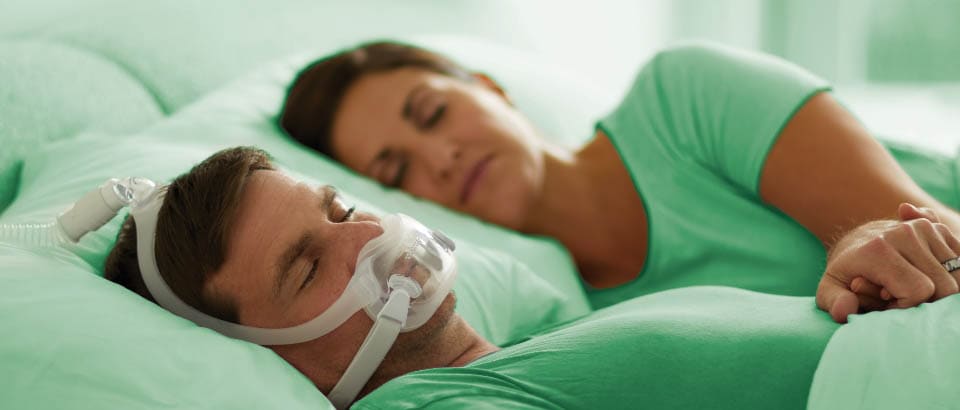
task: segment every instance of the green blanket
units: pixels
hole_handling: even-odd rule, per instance
[[[960,319],[960,296],[956,295],[934,303],[924,304],[916,308],[872,313],[851,318],[849,324],[840,328],[831,339],[815,375],[808,402],[809,409],[954,409],[960,407]]]

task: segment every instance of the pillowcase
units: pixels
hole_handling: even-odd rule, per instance
[[[44,409],[126,409],[149,408],[185,409],[268,408],[297,409],[333,409],[331,405],[309,380],[267,348],[227,338],[173,315],[132,293],[95,275],[92,267],[82,268],[71,254],[57,250],[31,251],[0,244],[0,266],[4,267],[0,280],[0,321],[6,336],[0,339],[0,360],[4,364],[0,376],[0,404],[3,408]]]
[[[22,157],[47,142],[73,137],[85,130],[105,130],[111,132],[135,132],[163,117],[162,113],[147,90],[138,82],[114,63],[94,54],[67,45],[46,41],[0,40],[0,76],[5,84],[0,93],[0,144],[3,148],[0,152],[0,213],[12,200],[16,193]]]

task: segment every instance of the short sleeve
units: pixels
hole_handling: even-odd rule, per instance
[[[656,138],[659,146],[667,155],[674,156],[680,161],[693,161],[757,196],[759,180],[765,158],[780,132],[792,116],[811,96],[830,88],[827,82],[796,65],[773,56],[707,43],[692,43],[671,48],[659,53],[642,69],[623,102],[610,116],[601,121],[601,126],[615,130],[646,130],[654,135],[634,135],[629,138]]]

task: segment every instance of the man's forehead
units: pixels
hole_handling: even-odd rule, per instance
[[[289,224],[284,222],[285,217],[291,217],[297,203],[294,199],[299,182],[282,172],[273,170],[257,170],[250,175],[242,193],[238,208],[228,232],[226,259],[222,269],[228,275],[218,275],[227,282],[233,282],[233,277],[244,276],[243,282],[266,280],[262,276],[266,276],[270,256],[282,251],[281,247],[285,240]],[[237,274],[227,273],[237,270]]]
[[[247,183],[248,187],[252,183],[260,184],[268,187],[294,185],[298,184],[300,182],[280,169],[261,169],[253,171],[249,176]]]
[[[263,240],[262,235],[271,233],[275,234],[282,230],[287,219],[296,215],[302,201],[297,199],[309,190],[307,185],[280,171],[274,170],[260,170],[252,173],[242,193],[239,205],[233,221],[231,242],[237,241],[237,245],[243,245],[249,240]]]

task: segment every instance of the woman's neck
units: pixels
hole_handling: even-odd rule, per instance
[[[544,178],[542,191],[529,216],[523,231],[555,237],[571,252],[585,280],[594,286],[606,287],[621,283],[609,272],[639,272],[636,258],[640,258],[640,265],[646,252],[646,216],[629,174],[609,139],[599,133],[594,140],[574,152],[555,149],[547,150],[544,160]]]

